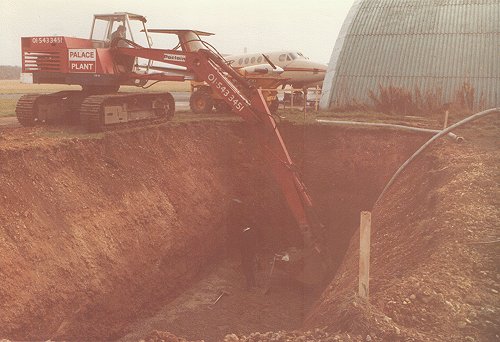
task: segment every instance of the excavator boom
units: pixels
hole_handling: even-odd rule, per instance
[[[50,94],[27,95],[21,98],[16,108],[16,113],[21,124],[29,126],[37,122],[54,120],[54,113],[78,113],[80,122],[91,131],[99,131],[110,125],[120,126],[126,122],[170,118],[174,115],[175,103],[170,93],[116,93],[120,85],[143,85],[149,81],[184,81],[192,79],[204,83],[235,113],[254,126],[265,157],[304,238],[304,246],[317,261],[321,251],[319,244],[322,227],[313,213],[313,204],[299,173],[290,156],[266,100],[266,94],[258,88],[259,77],[263,84],[279,84],[279,80],[273,80],[273,75],[252,77],[234,70],[222,57],[209,49],[210,45],[202,41],[200,37],[209,33],[187,30],[152,30],[161,33],[176,33],[179,37],[181,50],[145,48],[130,40],[123,38],[115,38],[111,41],[62,37],[22,37],[23,61],[23,73],[31,75],[33,83],[82,84],[83,91],[69,91]],[[128,13],[116,13],[112,15],[99,15],[94,19],[109,21],[108,30],[110,35],[112,25],[130,20],[139,20],[144,24],[144,17]],[[173,66],[174,72],[152,72],[152,62],[159,62]],[[138,59],[149,60],[146,72],[138,70]],[[155,68],[161,71],[165,67]],[[322,262],[314,261],[316,265]]]
[[[312,201],[288,152],[275,120],[271,114],[260,89],[253,87],[247,80],[231,67],[219,56],[207,49],[200,49],[195,52],[185,52],[174,50],[151,49],[141,48],[134,49],[128,48],[118,48],[120,54],[165,62],[184,67],[199,79],[203,80],[216,92],[221,96],[234,113],[250,123],[258,126],[257,132],[259,140],[264,150],[264,154],[267,160],[275,178],[281,189],[289,207],[305,238],[305,243],[311,245],[317,244],[313,239],[314,232],[319,230],[319,224],[311,214],[312,210]]]

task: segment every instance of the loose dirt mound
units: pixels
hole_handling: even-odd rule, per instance
[[[370,304],[359,303],[352,297],[357,281],[356,265],[357,261],[358,239],[354,239],[335,279],[324,293],[318,305],[307,321],[308,326],[329,325],[329,329],[376,335],[384,339],[449,340],[493,340],[498,337],[499,320],[496,311],[499,307],[498,294],[500,287],[498,280],[498,226],[499,220],[498,195],[498,158],[493,152],[479,151],[470,144],[460,147],[443,145],[426,154],[410,167],[373,210],[372,260],[371,273]]]

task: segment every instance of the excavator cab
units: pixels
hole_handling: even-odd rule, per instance
[[[112,34],[117,30],[120,25],[126,26],[126,38],[127,39],[142,45],[144,41],[149,48],[153,45],[145,24],[147,21],[144,16],[126,12],[116,12],[112,14],[95,14],[91,30],[90,37],[95,48],[102,48],[110,46]]]
[[[145,17],[141,15],[125,12],[116,12],[112,14],[95,14],[91,30],[90,37],[93,47],[98,48],[107,48],[115,46],[122,47],[129,47],[127,41],[131,41],[137,44],[144,46],[152,47],[152,40],[145,25],[147,21]],[[130,56],[118,56],[114,56],[115,63],[119,72],[138,72],[138,59]],[[119,41],[113,41],[114,36],[121,26],[125,27],[123,39]]]

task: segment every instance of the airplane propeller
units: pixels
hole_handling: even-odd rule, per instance
[[[264,57],[264,58],[273,69],[276,70],[277,68],[277,66],[264,54],[261,55]]]

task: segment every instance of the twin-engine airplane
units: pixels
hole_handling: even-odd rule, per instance
[[[286,79],[285,84],[289,84],[295,88],[299,88],[321,86],[326,73],[327,65],[312,61],[300,52],[290,51],[279,51],[275,52],[269,52],[226,56],[224,57],[231,65],[234,69],[244,68],[269,63],[265,60],[264,55],[274,65],[284,70],[280,75],[284,79]]]
[[[285,84],[291,85],[295,88],[313,87],[317,85],[321,86],[327,69],[327,65],[317,62],[311,60],[300,52],[292,51],[278,51],[274,52],[257,53],[234,55],[223,55],[224,58],[233,68],[251,72],[262,73],[273,72],[283,78]],[[148,33],[157,33],[180,34],[181,38],[180,48],[185,51],[195,51],[200,48],[206,48],[206,42],[202,41],[200,37],[213,35],[212,33],[189,30],[159,29],[149,29]]]
[[[326,73],[327,65],[312,61],[299,52],[291,51],[279,51],[275,52],[258,53],[235,55],[224,55],[223,58],[235,69],[245,74],[267,74],[273,77],[278,77],[282,79],[282,86],[289,85],[295,88],[306,88],[310,87],[321,86]],[[216,110],[223,112],[228,110],[223,102],[214,97],[210,88],[203,84],[193,82],[193,91],[190,100],[190,106],[192,111],[196,113],[210,113],[215,105]],[[202,40],[201,37],[214,35],[212,33],[190,30],[164,29],[149,29],[147,33],[155,33],[174,34],[178,35],[180,40],[179,48],[184,51],[196,51],[201,48],[207,48],[208,43]],[[152,66],[151,69],[167,71],[176,73],[182,72],[170,69],[165,69],[160,66]],[[272,112],[277,109],[278,100],[274,99],[270,100]]]

